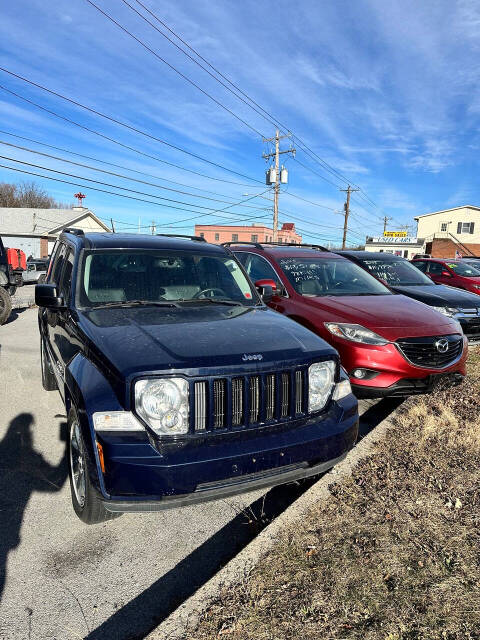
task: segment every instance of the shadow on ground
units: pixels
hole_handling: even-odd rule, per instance
[[[44,460],[43,456],[34,450],[31,428],[34,424],[34,419],[31,413],[21,413],[12,420],[4,437],[0,442],[0,598],[1,599],[6,579],[8,555],[11,550],[18,546],[23,518],[25,509],[33,492],[55,492],[60,491],[68,475],[66,455],[62,459],[58,466],[53,466]],[[60,429],[60,439],[66,441],[66,423],[62,423]]]
[[[119,640],[140,640],[156,627],[232,558],[247,544],[270,522],[279,515],[314,483],[320,478],[318,476],[302,482],[273,488],[265,496],[253,503],[247,511],[242,512],[164,575],[86,636],[84,640],[103,640],[107,638],[115,638]],[[368,408],[360,419],[360,438],[364,437],[401,404],[402,400],[389,400],[385,399]]]

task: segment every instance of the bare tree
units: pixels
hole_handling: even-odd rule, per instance
[[[49,208],[71,208],[73,205],[58,202],[43,189],[33,182],[23,182],[19,184],[0,183],[0,207],[21,207],[40,208],[44,209]]]

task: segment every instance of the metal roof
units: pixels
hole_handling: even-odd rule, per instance
[[[434,212],[432,212],[420,215],[414,217],[414,220],[428,216],[449,212],[461,209],[472,209],[478,211],[480,211],[480,207],[472,205],[466,205],[460,206],[447,209]]]

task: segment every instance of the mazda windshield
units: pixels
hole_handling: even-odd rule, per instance
[[[393,295],[387,288],[359,266],[345,259],[337,258],[289,257],[278,260],[280,265],[294,289],[303,296],[366,296]]]
[[[127,306],[138,305],[177,306],[182,303],[210,303],[252,306],[260,303],[259,296],[234,258],[224,255],[206,254],[188,252],[155,250],[112,250],[85,251],[77,287],[77,298],[79,306],[88,308],[106,306]]]
[[[448,267],[458,275],[464,277],[480,277],[480,271],[475,267],[470,264],[466,264],[461,261],[450,261],[445,263]]]
[[[404,259],[393,260],[369,259],[361,259],[362,264],[367,268],[370,273],[390,286],[417,286],[422,285],[435,286],[431,279],[426,276],[416,267]]]

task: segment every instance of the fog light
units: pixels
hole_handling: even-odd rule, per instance
[[[366,377],[367,373],[368,372],[364,369],[358,368],[360,369],[355,369],[352,374],[353,376],[354,377],[358,379],[362,379]]]

